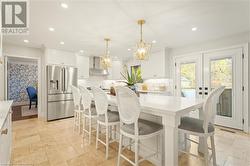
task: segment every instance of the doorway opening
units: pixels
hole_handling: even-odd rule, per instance
[[[38,60],[36,59],[25,58],[15,57],[9,57],[8,56],[6,65],[7,83],[7,99],[9,100],[13,100],[12,111],[13,111],[12,116],[12,120],[14,121],[33,118],[37,118],[38,116],[38,93],[37,95],[38,89]]]

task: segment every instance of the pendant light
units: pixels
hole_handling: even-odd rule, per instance
[[[103,69],[107,69],[107,68],[111,67],[111,59],[110,55],[109,46],[108,48],[109,44],[108,46],[110,39],[108,38],[103,39],[105,40],[106,44],[106,50],[104,56],[101,57],[101,64],[103,68]]]
[[[138,24],[140,25],[140,40],[136,45],[136,49],[134,53],[135,58],[138,60],[147,60],[149,58],[152,45],[144,42],[142,36],[142,25],[145,24],[145,20],[138,20]]]

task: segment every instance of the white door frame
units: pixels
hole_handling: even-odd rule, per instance
[[[243,78],[243,84],[244,88],[243,97],[243,120],[244,118],[243,131],[245,132],[249,132],[250,134],[250,127],[249,129],[250,123],[249,125],[249,120],[248,115],[249,117],[249,112],[248,107],[249,109],[248,100],[248,91],[249,93],[248,84],[249,77],[248,74],[249,68],[248,63],[249,55],[248,48],[250,45],[249,43],[245,43],[237,45],[222,48],[216,49],[212,49],[204,51],[200,51],[186,54],[182,54],[174,56],[172,57],[175,67],[176,59],[177,58],[193,55],[196,54],[200,54],[201,57],[203,54],[217,51],[221,51],[231,49],[237,48],[241,48],[243,49],[244,59],[242,65],[243,63],[243,74],[242,72]],[[173,71],[173,75],[174,85],[175,87],[176,82],[175,69]],[[174,88],[174,94],[176,94],[176,89]]]
[[[20,58],[31,59],[37,60],[38,70],[38,93],[39,91],[38,96],[38,118],[39,118],[43,117],[42,112],[42,92],[41,94],[42,90],[42,70],[41,57],[36,57],[24,56],[14,55],[6,54],[4,53],[5,68],[4,72],[5,78],[5,96],[4,94],[6,101],[7,99],[7,90],[8,86],[7,73],[7,65],[6,67],[7,62],[8,61],[6,61],[8,57]]]

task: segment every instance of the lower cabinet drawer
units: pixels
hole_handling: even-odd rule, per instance
[[[1,130],[0,128],[0,165],[6,165],[10,164],[11,150],[12,135],[11,126],[11,113],[9,113],[6,119],[2,128]]]

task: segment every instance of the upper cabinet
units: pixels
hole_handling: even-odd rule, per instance
[[[113,60],[112,62],[112,66],[109,70],[109,74],[108,79],[117,80],[123,79],[121,75],[122,70],[123,68],[123,64],[121,60]]]
[[[165,51],[158,51],[160,52],[151,53],[148,60],[139,61],[133,60],[132,60],[126,63],[129,68],[129,72],[131,66],[141,65],[141,69],[142,77],[143,79],[154,78],[160,78],[165,77],[165,66],[166,62],[165,55]]]
[[[59,50],[53,49],[48,49],[48,47],[45,51],[45,63],[48,64],[54,64],[63,65],[74,66],[75,68],[76,64],[76,60],[75,55],[76,57],[75,53],[66,51]]]
[[[89,78],[89,57],[85,56],[76,55],[76,66],[78,69],[78,79],[84,79]]]
[[[141,68],[142,72],[142,76],[144,79],[147,78],[158,78],[165,77],[165,52],[163,51],[159,51],[161,52],[152,53],[148,60],[142,61]]]

